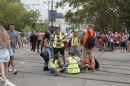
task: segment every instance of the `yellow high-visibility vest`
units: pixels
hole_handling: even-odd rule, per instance
[[[78,46],[79,42],[78,44],[78,37],[74,38],[73,36],[72,41],[72,46]]]
[[[69,62],[68,60],[69,63],[67,68],[67,72],[72,74],[75,73],[80,73],[80,69],[78,63],[78,58],[76,57],[69,57]]]
[[[54,35],[54,40],[53,47],[56,48],[57,44],[57,34]],[[62,34],[60,32],[60,40],[63,40]],[[61,47],[64,47],[64,43],[62,41],[61,43]]]
[[[58,60],[54,60],[56,61],[53,63],[53,59],[51,59],[50,62],[50,68],[58,68],[59,67],[58,62]]]

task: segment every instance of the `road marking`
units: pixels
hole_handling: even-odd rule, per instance
[[[11,86],[17,86],[11,82],[7,79],[6,80],[8,85]],[[3,80],[2,77],[1,78],[0,76],[1,80]]]
[[[27,63],[25,62],[20,62],[20,64]]]

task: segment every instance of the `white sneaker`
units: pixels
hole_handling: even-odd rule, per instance
[[[32,53],[32,51],[29,52]]]
[[[10,69],[8,69],[8,72],[12,72],[12,70]]]
[[[15,76],[17,73],[16,69],[13,70]]]
[[[35,53],[36,52],[32,53],[35,54]]]

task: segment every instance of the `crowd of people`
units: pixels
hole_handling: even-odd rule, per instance
[[[96,47],[99,48],[99,51],[112,51],[116,53],[121,52],[125,53],[126,52],[130,52],[130,34],[128,33],[121,33],[119,34],[118,32],[112,33],[110,30],[107,35],[107,33],[99,34],[97,34],[95,44]]]
[[[44,64],[43,71],[49,71],[49,69],[51,73],[55,73],[57,75],[61,75],[59,74],[65,70],[67,70],[68,73],[78,73],[82,70],[83,71],[85,70],[86,72],[89,68],[90,69],[94,71],[95,71],[95,67],[98,68],[97,66],[99,66],[97,60],[95,65],[95,59],[92,53],[94,45],[91,48],[87,47],[84,48],[83,45],[85,45],[90,34],[95,40],[94,36],[95,34],[93,30],[93,26],[91,25],[88,26],[88,31],[86,32],[84,32],[84,36],[80,34],[79,35],[77,31],[73,31],[70,33],[65,33],[65,34],[60,32],[60,28],[55,28],[55,31],[51,32],[46,32],[43,37],[41,41],[41,52],[44,54],[43,57],[45,61]],[[36,44],[39,44],[38,41],[39,34],[42,33],[40,29],[38,33],[37,33],[34,31],[32,35],[30,37],[30,44],[32,45],[31,52],[33,52],[34,55],[35,53]],[[65,58],[65,52],[68,51],[69,58]],[[61,64],[62,62],[58,59],[62,58],[63,62],[63,64]],[[46,54],[47,52],[48,54],[48,55]],[[39,46],[38,49],[39,51]],[[89,58],[88,60],[86,59]],[[89,30],[89,34],[88,32]],[[94,42],[95,44],[95,41]]]
[[[37,48],[37,53],[39,53],[41,57],[42,56],[44,60],[43,71],[51,71],[49,72],[58,76],[66,70],[68,73],[72,74],[79,73],[82,71],[84,71],[88,72],[88,69],[94,71],[99,68],[99,62],[94,58],[93,54],[94,46],[97,48],[99,48],[99,51],[113,51],[117,53],[119,47],[121,50],[121,52],[129,52],[130,50],[130,35],[122,33],[123,34],[118,34],[118,32],[112,33],[110,30],[109,33],[107,33],[105,32],[101,34],[102,33],[96,33],[93,31],[93,27],[92,25],[88,25],[88,27],[86,31],[82,32],[82,34],[80,34],[76,31],[72,31],[71,33],[65,33],[65,34],[60,32],[60,28],[57,27],[53,32],[46,32],[43,34],[41,30],[41,28],[38,32],[34,31],[33,32],[31,36],[27,38],[30,43],[29,43],[31,46],[31,53],[35,54]],[[6,78],[8,72],[13,71],[14,74],[17,74],[17,70],[15,68],[14,60],[14,56],[17,44],[21,48],[23,48],[23,44],[28,42],[23,41],[24,39],[24,37],[19,35],[18,31],[15,30],[15,26],[14,24],[10,24],[10,29],[6,31],[2,25],[0,25],[0,31],[1,29],[0,36],[0,69],[2,77],[4,81],[5,86],[7,85]],[[68,52],[69,58],[65,58],[65,54],[66,50]],[[12,69],[14,70],[11,70],[10,65],[12,65]],[[62,58],[63,62],[61,62],[60,58]]]

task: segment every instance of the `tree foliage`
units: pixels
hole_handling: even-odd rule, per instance
[[[36,24],[33,30],[32,27],[27,25],[22,29],[21,30],[24,34],[28,34],[26,33],[34,31],[38,32],[40,28],[42,31],[43,32],[47,32],[48,30],[48,25],[45,21],[42,26],[42,24]]]
[[[58,8],[59,7],[65,8],[63,7],[67,5],[68,3],[69,5],[72,9],[73,10],[68,10],[68,11],[65,15],[65,17],[66,21],[76,23],[74,24],[78,24],[91,23],[95,25],[95,29],[99,30],[103,30],[104,28],[109,26],[115,30],[113,31],[121,31],[122,28],[124,28],[124,23],[128,25],[130,24],[130,0],[61,0],[61,1],[56,3],[56,7]]]
[[[21,0],[1,0],[0,5],[0,23],[7,29],[9,29],[9,25],[12,23],[14,23],[16,27],[16,29],[20,31],[22,29],[27,25],[31,25],[32,23],[36,21],[39,16],[39,11],[37,10],[28,10],[23,6],[25,5],[21,3]]]

